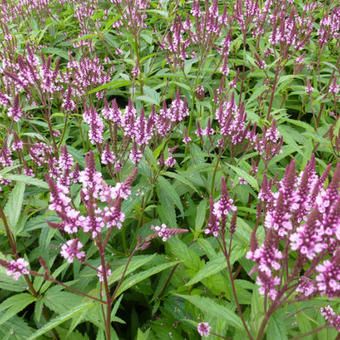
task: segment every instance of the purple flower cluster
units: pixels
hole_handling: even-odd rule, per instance
[[[340,315],[336,314],[331,306],[327,306],[323,308],[321,308],[321,313],[327,322],[330,326],[335,328],[339,333],[340,331]]]
[[[71,263],[75,260],[73,259],[77,259],[82,262],[85,258],[85,252],[81,250],[83,246],[83,244],[77,239],[73,239],[66,242],[66,243],[62,245],[60,254],[63,257],[70,263]]]
[[[35,87],[39,88],[41,94],[46,94],[50,95],[61,90],[60,80],[59,62],[57,61],[53,69],[52,65],[52,61],[51,57],[45,58],[44,56],[40,59],[34,54],[34,50],[29,46],[26,47],[26,55],[19,55],[16,62],[9,60],[4,60],[4,64],[2,68],[3,74],[3,80],[7,88],[13,86],[18,94],[24,90],[29,99],[30,98]]]
[[[229,101],[221,102],[215,114],[215,117],[218,122],[220,129],[221,136],[225,136],[230,138],[232,144],[238,144],[242,142],[247,136],[247,127],[245,123],[246,119],[246,113],[243,105],[238,106],[235,101],[234,97],[233,95]]]
[[[116,100],[112,100],[111,104],[104,100],[104,107],[101,112],[102,115],[112,129],[111,132],[121,131],[123,134],[123,143],[125,149],[130,143],[131,147],[129,157],[131,161],[135,164],[139,163],[143,155],[144,150],[154,136],[159,136],[163,137],[169,134],[175,126],[186,118],[189,114],[188,106],[185,100],[182,100],[178,91],[175,98],[168,108],[165,102],[158,115],[153,107],[149,116],[146,116],[143,108],[139,115],[133,103],[130,99],[124,111],[121,111],[118,106]],[[92,144],[97,145],[102,145],[104,141],[103,133],[105,128],[104,121],[101,116],[93,106],[88,107],[85,105],[83,114],[84,120],[89,125],[89,138]],[[121,165],[119,161],[119,155],[113,153],[107,142],[101,153],[102,164],[113,165],[119,171]],[[168,166],[173,166],[175,161],[174,159],[170,157]]]
[[[5,17],[7,21],[14,21],[20,17],[26,16],[26,17],[31,15],[34,10],[40,13],[47,12],[49,11],[49,6],[52,1],[50,0],[18,0],[20,1],[12,2],[6,1],[2,2],[0,8]]]
[[[262,246],[258,248],[250,250],[247,254],[247,258],[252,260],[257,263],[256,269],[258,270],[257,284],[260,286],[259,292],[263,295],[268,295],[274,301],[276,297],[278,292],[278,287],[281,283],[279,272],[281,268],[281,261],[283,258],[282,252],[278,248],[278,239],[273,231],[267,233],[265,241]]]
[[[215,237],[219,236],[220,230],[224,230],[226,223],[228,215],[232,212],[236,213],[236,207],[233,201],[229,196],[226,186],[225,178],[222,178],[221,183],[221,196],[219,200],[214,203],[212,198],[210,198],[210,214],[207,227],[205,230],[205,234],[211,234]]]
[[[14,99],[13,104],[8,110],[7,114],[14,122],[18,122],[23,115],[23,112],[20,106],[19,101],[19,97],[17,94]]]
[[[92,17],[96,9],[98,4],[98,0],[87,0],[83,1],[75,0],[70,0],[74,5],[74,16],[77,20],[79,24],[80,30],[79,36],[84,36],[91,33],[90,27],[88,19]],[[75,41],[73,44],[74,48],[87,47],[92,50],[92,40],[81,39],[79,41]],[[63,4],[66,0],[61,0]]]
[[[83,116],[84,120],[89,126],[89,138],[92,144],[97,145],[95,144],[100,144],[103,142],[103,138],[104,124],[101,118],[94,107],[90,106],[91,107],[85,107],[84,110]]]
[[[70,196],[70,186],[64,185],[58,181],[53,180],[50,176],[47,176],[47,181],[50,187],[51,194],[50,201],[50,210],[54,210],[63,221],[59,223],[50,223],[51,226],[62,230],[67,233],[75,233],[80,229],[91,234],[93,238],[97,237],[105,227],[110,228],[114,227],[121,228],[125,216],[121,209],[121,201],[127,199],[130,194],[130,187],[135,176],[135,172],[122,183],[118,183],[114,186],[110,186],[105,183],[100,172],[96,171],[93,152],[89,152],[86,157],[86,168],[79,173],[79,181],[82,186],[81,195],[82,201],[86,209],[87,215],[83,216],[78,209],[73,208],[72,199]]]
[[[186,102],[180,98],[180,94],[177,90],[175,99],[172,102],[169,111],[169,117],[171,121],[177,123],[183,121],[188,115],[189,117],[189,112],[188,107]]]
[[[313,24],[312,17],[308,16],[300,16],[294,7],[287,11],[287,7],[283,6],[278,12],[271,16],[272,31],[269,39],[272,45],[280,45],[280,47],[285,49],[292,48],[296,50],[301,50],[305,45],[312,32],[313,28]]]
[[[114,28],[119,28],[123,26],[127,28],[134,34],[138,34],[142,29],[147,27],[145,21],[147,17],[146,11],[150,6],[150,0],[111,0],[112,3],[119,7],[119,12],[123,14],[120,19],[116,21],[113,25]]]
[[[24,259],[23,258],[19,258],[15,260],[11,260],[11,261],[7,263],[7,269],[6,274],[11,277],[15,280],[18,280],[22,275],[26,275],[29,274],[28,266],[29,266],[28,262]]]
[[[92,58],[84,57],[78,61],[74,60],[69,61],[66,73],[62,75],[65,83],[68,84],[72,78],[72,95],[81,97],[85,95],[90,88],[96,87],[107,83],[110,79],[111,74],[105,70],[103,65],[98,57]],[[103,93],[98,91],[97,96],[101,97]]]
[[[184,61],[191,55],[190,51],[193,47],[198,46],[206,53],[212,48],[220,35],[228,20],[226,8],[224,8],[222,13],[219,13],[218,1],[214,0],[202,10],[199,1],[195,0],[192,5],[191,15],[182,20],[178,15],[173,22],[169,33],[164,38],[161,44],[161,48],[166,51],[168,55],[167,57],[170,63],[175,66],[182,66]],[[227,51],[223,50],[222,54]]]
[[[42,142],[37,142],[30,146],[29,150],[29,154],[32,161],[38,166],[40,166],[48,164],[48,162],[51,156],[52,152],[52,148],[46,144]]]
[[[283,139],[280,135],[276,127],[275,121],[274,120],[269,128],[264,128],[262,135],[258,135],[253,137],[253,133],[248,135],[250,140],[251,140],[255,150],[260,153],[264,160],[268,161],[280,152],[283,143]]]
[[[308,298],[318,293],[330,297],[340,297],[340,254],[339,250],[340,240],[340,197],[339,193],[340,177],[340,164],[336,167],[333,177],[327,187],[323,186],[329,174],[330,168],[329,166],[321,177],[316,174],[314,156],[299,176],[296,175],[294,160],[290,163],[286,170],[284,178],[278,184],[278,192],[270,191],[271,184],[265,178],[259,197],[264,202],[266,214],[264,224],[266,235],[265,240],[262,246],[253,245],[247,256],[255,262],[258,273],[258,282],[262,294],[268,295],[274,300],[280,290],[280,272],[289,259],[289,253],[294,250],[298,256],[287,280],[298,280],[297,288],[300,298]],[[303,272],[303,267],[308,261],[312,261],[310,269]],[[284,245],[290,251],[281,252],[280,244]]]
[[[5,140],[1,149],[0,150],[0,164],[4,167],[10,166],[14,164],[13,163],[12,154],[10,149],[8,146],[8,142],[9,141]]]
[[[336,254],[329,260],[326,260],[322,263],[317,266],[316,270],[318,274],[316,277],[317,288],[320,294],[330,297],[340,297],[340,251],[338,250]]]
[[[338,40],[340,37],[340,23],[339,19],[340,15],[340,6],[335,6],[331,11],[331,13],[327,14],[321,19],[320,24],[318,31],[319,42],[321,46],[325,45],[327,42],[333,39]]]

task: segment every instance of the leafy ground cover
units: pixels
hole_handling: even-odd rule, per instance
[[[336,1],[267,0],[193,1],[105,0],[1,1],[0,110],[0,339],[200,339],[337,339],[340,328],[339,302],[340,290],[340,212],[339,61],[340,6]]]

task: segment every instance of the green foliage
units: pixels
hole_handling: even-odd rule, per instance
[[[248,337],[242,317],[255,340],[271,304],[258,291],[256,267],[246,256],[253,235],[261,245],[265,237],[263,218],[257,215],[263,208],[258,199],[264,176],[275,184],[282,178],[289,161],[295,160],[297,173],[303,170],[314,154],[318,173],[331,166],[330,174],[324,181],[328,184],[340,155],[339,95],[330,93],[330,85],[339,79],[339,42],[331,38],[322,46],[318,33],[324,17],[336,11],[336,2],[318,1],[316,8],[305,10],[306,1],[274,1],[277,11],[282,7],[287,13],[282,17],[312,18],[312,33],[303,37],[303,47],[298,49],[281,41],[276,45],[271,43],[272,19],[267,18],[262,27],[257,27],[256,15],[246,15],[245,1],[216,1],[217,10],[222,13],[226,5],[227,24],[206,43],[203,38],[211,33],[209,28],[191,41],[189,36],[198,31],[199,20],[188,30],[182,28],[181,34],[188,47],[176,52],[179,60],[175,64],[173,52],[163,47],[174,38],[174,24],[192,15],[194,1],[151,1],[147,9],[137,9],[138,15],[145,15],[145,25],[134,27],[114,1],[67,1],[49,0],[47,6],[30,7],[28,0],[22,13],[12,8],[23,1],[5,1],[1,8],[0,99],[5,102],[7,93],[11,93],[10,104],[0,105],[0,207],[4,214],[0,218],[0,263],[23,257],[28,260],[31,273],[16,281],[7,275],[5,266],[0,266],[0,339],[39,339],[104,340],[107,333],[105,315],[111,315],[111,339],[161,340],[166,339],[198,339],[197,324],[209,321],[212,331],[208,339],[244,339]],[[134,168],[138,169],[130,197],[120,201],[125,218],[122,228],[106,229],[98,239],[81,230],[74,236],[52,227],[62,220],[49,208],[50,190],[46,176],[54,170],[34,162],[29,150],[41,141],[53,149],[46,164],[65,146],[81,171],[86,167],[85,156],[92,149],[96,163],[96,168],[110,186],[125,181]],[[168,108],[178,92],[188,106],[189,116],[173,126],[165,137],[156,134],[143,150],[143,157],[137,166],[129,160],[129,149],[133,143],[110,122],[104,120],[103,144],[89,142],[89,126],[82,117],[86,105],[95,107],[102,117],[105,100],[116,99],[121,111],[131,99],[139,115],[142,110],[148,118],[153,110],[159,114],[164,102]],[[310,301],[299,301],[294,291],[288,303],[274,311],[265,327],[262,339],[336,340],[338,336],[334,328],[328,327],[319,309],[329,304],[339,313],[339,301],[313,297]],[[230,138],[220,133],[216,117],[219,101],[232,99],[246,111],[245,127],[262,135],[274,122],[283,141],[279,152],[263,156],[248,139],[235,145]],[[41,84],[19,88],[5,80],[3,71],[28,54],[28,45],[55,70],[56,64],[66,77],[55,82],[62,88],[44,97]],[[237,208],[236,232],[230,234],[231,215],[227,217],[224,239],[205,234],[211,215],[210,200],[217,201],[221,196],[221,177],[226,179],[227,192]],[[75,92],[79,75],[70,70],[70,62],[84,59],[99,60],[107,79],[84,86],[84,93]],[[71,265],[60,256],[61,245],[75,237],[85,246],[86,263],[76,260]],[[97,246],[105,237],[105,257],[112,273],[107,283],[112,302],[111,310],[106,311],[105,283],[98,281],[97,269],[102,259]],[[121,172],[99,161],[106,143],[121,156]],[[70,189],[71,206],[85,214],[83,193],[78,182]],[[60,84],[65,80],[71,84],[76,110],[67,111],[62,104],[68,87]],[[17,94],[24,117],[16,123],[8,113]],[[176,235],[163,242],[152,227],[166,224]],[[225,59],[230,73],[222,75],[225,37],[231,36],[229,53]],[[246,27],[241,30],[235,3],[240,3]],[[3,151],[8,143],[14,161],[6,163]],[[13,150],[13,142],[17,137],[24,142],[22,151]],[[210,135],[199,133],[199,127],[205,130],[209,125],[215,132]],[[175,166],[166,166],[164,161],[172,156],[176,161]],[[230,273],[223,242],[230,251]],[[6,18],[5,3],[16,15]],[[140,1],[122,0],[123,5],[128,1],[134,9]],[[254,32],[263,28],[264,32],[258,38]],[[310,95],[305,91],[308,83],[312,86]],[[15,78],[19,70],[14,68],[11,76]],[[189,143],[182,142],[187,135],[192,139]],[[206,10],[204,1],[199,1],[202,10]],[[46,267],[53,279],[47,280]],[[87,79],[96,78],[96,74],[88,74]],[[302,23],[298,23],[296,31],[302,30]],[[29,168],[36,176],[26,175]],[[296,260],[293,254],[288,254],[290,260]],[[266,1],[256,1],[262,7]]]

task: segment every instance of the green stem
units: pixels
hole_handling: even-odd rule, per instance
[[[138,242],[137,243],[137,244],[129,256],[120,279],[117,285],[111,298],[112,301],[116,301],[115,300],[117,296],[118,291],[124,279],[127,272],[129,266],[133,257],[139,246],[140,246]]]
[[[66,113],[66,116],[64,121],[64,125],[62,133],[59,144],[58,143],[58,148],[60,148],[60,146],[61,146],[65,135],[68,122],[68,118],[69,114]]]
[[[17,251],[16,242],[14,237],[12,233],[5,214],[2,208],[0,206],[0,218],[2,219],[4,226],[6,235],[8,239],[12,252],[13,256],[17,259],[19,258],[19,255]],[[36,297],[39,295],[37,291],[35,289],[32,282],[29,277],[28,275],[24,275],[25,282],[27,283],[28,287],[29,290],[32,295]]]
[[[276,68],[274,81],[273,85],[270,99],[269,104],[268,110],[267,114],[266,119],[269,120],[273,104],[274,96],[275,96],[276,88],[278,82],[280,71],[281,66],[280,64],[282,63],[279,62]]]
[[[297,336],[292,338],[291,340],[295,340],[304,339],[310,335],[316,334],[317,333],[324,329],[330,327],[327,324],[325,325],[323,325],[310,331]]]
[[[221,157],[219,154],[218,156],[214,170],[212,178],[211,187],[211,191],[210,189],[211,195],[212,196],[214,195],[215,185],[215,181],[217,170],[219,166],[221,158]]]
[[[95,297],[80,291],[54,278],[53,276],[39,273],[34,271],[30,271],[31,276],[42,277],[47,281],[54,283],[63,287],[70,292],[77,295],[91,299],[98,302],[102,304],[106,304],[106,301],[104,301]]]
[[[227,267],[233,295],[236,305],[239,316],[242,322],[244,328],[250,340],[253,340],[254,338],[251,333],[245,320],[243,314],[238,298],[237,291],[235,285],[235,283],[232,271],[232,266],[230,260],[230,252],[228,253],[225,239],[225,235],[224,232],[221,236],[222,240],[222,250],[227,263]]]
[[[101,238],[100,240],[99,238],[97,244],[99,251],[103,280],[106,298],[106,308],[105,329],[106,340],[111,340],[111,312],[112,300],[109,287],[108,280],[107,265],[105,259],[105,250],[103,247]]]

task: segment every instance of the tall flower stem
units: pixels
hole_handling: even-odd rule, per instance
[[[111,296],[108,282],[108,278],[107,267],[105,259],[105,250],[103,246],[102,241],[103,240],[99,239],[97,244],[98,246],[100,258],[103,277],[104,288],[106,297],[106,309],[105,328],[106,339],[111,340],[111,314],[112,300]]]
[[[19,256],[17,250],[15,239],[11,231],[5,214],[2,208],[0,206],[0,217],[3,222],[5,230],[5,232],[11,248],[13,256],[17,259]],[[40,294],[36,291],[30,278],[28,275],[24,275],[25,282],[27,283],[28,287],[29,290],[32,295],[36,297]]]
[[[126,275],[128,268],[135,253],[141,245],[137,242],[137,244],[133,250],[130,254],[127,261],[120,279],[112,295],[111,300],[113,301],[116,299],[118,291]]]
[[[221,156],[219,153],[216,163],[212,177],[211,188],[210,193],[211,191],[211,196],[213,197],[215,186],[215,180],[217,171],[220,163],[221,157]]]
[[[233,275],[232,270],[232,268],[230,260],[230,253],[228,253],[224,232],[221,236],[222,241],[221,248],[222,246],[222,251],[226,260],[227,264],[227,268],[230,281],[232,289],[233,296],[235,301],[238,313],[249,339],[253,340],[254,338],[251,333],[245,320],[243,314],[238,298]]]
[[[80,291],[60,281],[49,275],[39,273],[34,271],[30,271],[30,274],[34,276],[41,277],[42,277],[47,281],[54,283],[61,286],[70,292],[76,295],[80,296],[85,297],[98,302],[102,304],[106,304],[106,301],[103,301],[103,300]]]
[[[276,90],[276,88],[279,78],[281,67],[281,63],[280,60],[276,68],[275,73],[274,82],[272,88],[272,90],[269,103],[268,110],[267,114],[266,119],[269,120],[273,104],[275,94]]]
[[[294,293],[297,285],[289,286],[287,282],[282,288],[278,295],[276,299],[271,305],[267,311],[264,318],[261,323],[260,326],[256,339],[256,340],[260,340],[263,339],[267,325],[273,313],[278,309],[285,303],[286,303],[290,295]],[[290,288],[291,290],[290,292],[286,294],[285,298],[282,301],[281,299],[284,295]]]

